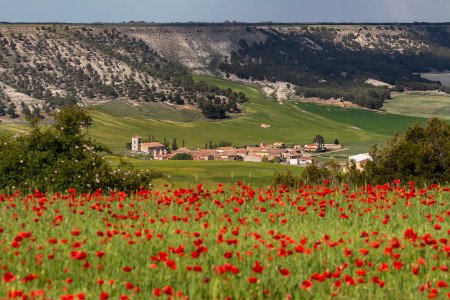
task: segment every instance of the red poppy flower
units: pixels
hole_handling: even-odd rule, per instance
[[[255,264],[252,270],[254,271],[252,272],[259,273],[263,272],[264,268],[265,267],[261,266],[259,261],[255,261]]]
[[[312,281],[310,280],[304,280],[301,286],[302,291],[303,290],[310,290],[312,287]]]
[[[7,283],[15,281],[17,278],[14,274],[10,272],[6,272],[3,276],[3,281]]]
[[[70,253],[72,258],[74,259],[81,260],[85,259],[87,256],[88,255],[84,252],[78,251],[73,251]]]
[[[249,277],[248,280],[248,282],[254,284],[252,283],[257,283],[258,279],[255,277]]]
[[[125,285],[126,289],[131,290],[135,288],[135,287],[131,282],[127,282]]]
[[[129,266],[126,266],[121,269],[125,272],[129,272],[133,270],[133,268]]]
[[[282,268],[284,269],[281,269],[279,270],[280,274],[286,277],[289,277],[290,275],[290,273],[288,269]]]
[[[174,291],[172,287],[170,286],[165,286],[164,288],[163,286],[162,292],[167,295],[173,296],[174,295]]]

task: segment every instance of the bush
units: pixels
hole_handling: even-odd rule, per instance
[[[295,176],[290,170],[286,170],[285,172],[278,172],[278,171],[273,175],[271,180],[271,184],[276,187],[280,186],[295,187],[299,185],[300,181],[301,181],[299,177]]]
[[[330,179],[336,175],[334,174],[333,174],[332,170],[328,168],[325,166],[320,165],[315,162],[313,162],[313,163],[307,166],[302,174],[301,179],[304,182],[308,184],[321,184],[326,180],[332,180]]]
[[[384,183],[398,179],[405,181],[414,181],[420,183],[446,183],[450,181],[450,126],[443,121],[437,118],[433,118],[428,121],[426,126],[415,124],[409,127],[404,135],[397,134],[380,150],[375,146],[372,152],[373,162],[368,162],[366,169],[366,175],[370,183]]]
[[[173,160],[193,160],[193,158],[191,154],[187,153],[179,153],[175,155],[172,159]]]
[[[135,189],[142,185],[148,185],[151,179],[163,176],[157,172],[147,172],[135,173],[130,165],[124,170],[113,170],[109,164],[103,159],[102,153],[110,151],[103,146],[88,138],[82,128],[90,125],[91,119],[84,111],[77,107],[70,107],[61,110],[55,117],[55,126],[44,130],[39,128],[36,121],[31,122],[32,129],[29,134],[16,137],[0,135],[0,179],[0,189],[10,188],[33,189],[60,191],[72,187],[81,192],[88,192],[100,188],[107,188],[125,190]]]

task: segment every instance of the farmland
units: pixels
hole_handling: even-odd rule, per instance
[[[125,113],[113,115],[95,111],[94,116],[94,125],[91,131],[93,137],[102,141],[114,150],[118,151],[123,150],[132,135],[139,134],[145,138],[150,134],[162,141],[165,136],[169,139],[175,137],[179,140],[185,140],[187,147],[203,147],[206,142],[211,141],[216,142],[220,140],[229,141],[238,146],[249,144],[258,144],[263,141],[268,142],[283,141],[287,143],[308,143],[317,134],[323,135],[327,141],[334,141],[337,137],[341,143],[354,145],[357,149],[369,149],[372,144],[382,142],[395,131],[403,131],[412,123],[418,120],[423,123],[424,119],[414,117],[407,117],[353,108],[342,108],[311,103],[287,103],[281,104],[274,101],[267,100],[259,90],[253,87],[247,86],[216,78],[196,77],[196,80],[203,80],[222,88],[231,88],[236,91],[244,91],[249,97],[251,102],[244,106],[243,116],[234,117],[224,121],[210,121],[176,122],[177,117],[173,117],[172,121],[148,119],[140,115],[132,116]],[[266,129],[260,127],[260,123],[267,123],[272,126]]]
[[[36,191],[31,195],[0,195],[0,249],[1,277],[0,294],[11,298],[46,299],[148,299],[152,298],[207,299],[326,299],[334,296],[340,299],[362,298],[377,299],[421,299],[448,296],[448,262],[450,247],[448,239],[449,189],[437,186],[417,188],[411,183],[405,187],[385,185],[352,190],[325,186],[301,186],[292,190],[281,188],[258,188],[245,185],[218,185],[209,191],[201,184],[175,189],[144,190],[132,195],[121,192],[98,192],[79,196],[73,188],[68,193],[46,194]]]
[[[450,97],[441,95],[413,94],[398,94],[394,95],[393,100],[388,101],[383,107],[388,113],[407,116],[411,116],[428,118],[434,116],[447,119],[450,119]]]
[[[157,120],[140,117],[118,117],[96,111],[93,112],[94,122],[90,133],[92,137],[104,143],[115,151],[124,151],[126,142],[130,141],[131,136],[138,134],[146,138],[149,134],[162,141],[165,136],[170,140],[175,136],[179,142],[184,139],[187,147],[203,147],[206,142],[230,141],[233,145],[240,146],[247,144],[258,144],[264,141],[268,142],[283,141],[287,143],[305,143],[310,142],[312,138],[318,134],[322,134],[328,141],[337,138],[343,141],[359,142],[369,144],[374,140],[382,140],[383,136],[379,134],[358,130],[349,125],[329,120],[325,122],[314,115],[304,113],[294,108],[289,104],[280,104],[274,101],[267,100],[258,89],[220,79],[201,77],[197,77],[196,80],[205,80],[222,88],[231,88],[236,91],[243,91],[250,99],[250,103],[245,104],[242,116],[234,117],[224,121],[212,121],[180,122]],[[260,127],[260,123],[268,123],[272,127],[265,129]]]

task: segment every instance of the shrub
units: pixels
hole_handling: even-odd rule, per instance
[[[329,180],[334,176],[335,176],[331,170],[325,166],[320,165],[315,162],[313,162],[313,163],[307,166],[301,176],[302,181],[308,184],[322,184],[325,180]]]
[[[300,181],[301,181],[299,177],[295,176],[290,170],[286,170],[285,172],[275,172],[275,173],[272,177],[271,182],[273,186],[280,186],[295,187],[299,185]]]
[[[87,137],[82,128],[90,125],[91,119],[84,111],[77,107],[68,107],[60,111],[55,118],[55,124],[52,128],[42,129],[37,125],[37,121],[31,121],[32,130],[29,134],[15,137],[0,135],[0,179],[0,189],[11,187],[24,189],[35,188],[42,190],[62,190],[72,187],[81,192],[86,192],[101,188],[128,190],[137,188],[141,185],[148,185],[151,179],[163,176],[157,172],[147,172],[135,173],[131,166],[127,166],[125,172],[113,169],[103,158],[102,153],[109,152],[107,148]]]
[[[175,155],[172,159],[173,160],[193,160],[193,158],[191,154],[187,153],[179,153]]]
[[[376,146],[372,152],[373,162],[368,162],[366,169],[366,175],[370,183],[383,183],[399,179],[406,181],[412,180],[417,182],[426,183],[444,183],[450,181],[450,126],[443,121],[437,118],[433,118],[428,121],[426,126],[415,124],[409,127],[404,135],[395,134],[385,145],[380,151]]]

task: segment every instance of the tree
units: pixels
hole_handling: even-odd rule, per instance
[[[31,117],[32,115],[32,113],[30,109],[26,104],[22,109],[22,113],[27,117]]]
[[[15,105],[11,102],[7,109],[6,110],[6,114],[10,116],[12,118],[16,118],[17,116],[16,112]]]
[[[338,139],[336,138],[334,142],[335,145],[339,145],[340,144]]]
[[[319,146],[319,148],[322,148],[325,143],[324,137],[321,135],[315,135],[317,136],[313,139],[313,143],[317,143]]]
[[[90,139],[83,130],[83,123],[90,118],[85,111],[77,107],[69,107],[63,109],[55,115],[55,126],[43,129],[38,126],[36,118],[31,120],[31,130],[29,134],[19,136],[13,139],[8,136],[0,134],[0,178],[0,189],[11,187],[29,189],[30,187],[42,190],[61,191],[71,187],[75,188],[80,192],[88,192],[100,188],[107,188],[125,190],[135,190],[142,186],[148,185],[153,178],[162,177],[161,173],[149,171],[136,173],[130,165],[121,164],[120,170],[113,170],[109,163],[103,158],[103,152],[110,152],[106,147]]]
[[[173,138],[171,150],[177,150],[178,148],[176,138]]]
[[[392,137],[384,146],[380,151],[375,145],[371,154],[374,161],[367,163],[365,170],[368,181],[372,183],[383,183],[399,179],[405,181],[411,180],[420,183],[445,183],[450,181],[450,125],[447,125],[444,121],[437,118],[431,118],[425,126],[418,124],[411,125],[404,135],[397,134]]]
[[[4,116],[6,113],[6,106],[1,100],[0,102],[0,116]]]

